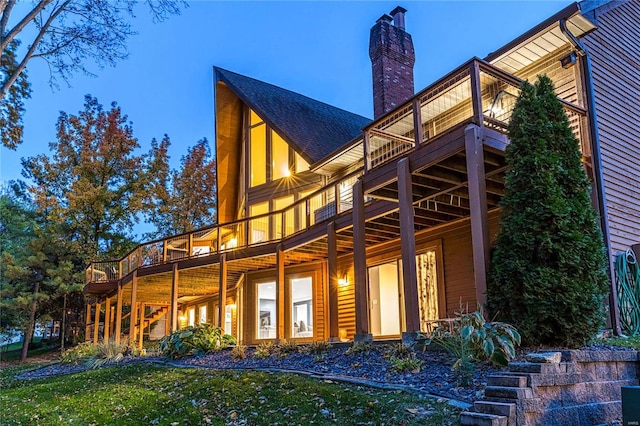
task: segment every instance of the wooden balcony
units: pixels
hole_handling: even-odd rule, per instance
[[[353,220],[351,212],[354,205],[353,188],[356,181],[362,184],[360,193],[366,204],[364,229],[367,246],[395,239],[400,235],[398,160],[407,158],[412,183],[414,232],[471,216],[468,173],[469,161],[465,151],[465,134],[469,125],[482,130],[484,153],[482,158],[486,190],[485,205],[490,209],[496,207],[504,191],[504,150],[507,143],[506,131],[519,91],[521,80],[479,59],[472,59],[419,93],[396,109],[364,129],[365,170],[358,170],[335,181],[283,210],[204,228],[195,231],[142,244],[119,260],[93,263],[86,270],[85,294],[105,294],[113,290],[119,281],[137,270],[139,275],[169,272],[172,264],[178,262],[185,268],[216,264],[225,252],[228,260],[246,259],[244,266],[233,272],[239,273],[275,265],[275,245],[282,244],[282,250],[296,251],[297,262],[326,258],[329,244],[327,226],[332,221],[339,253],[345,253],[353,249]],[[562,100],[585,157],[589,157],[589,144],[585,109]],[[264,261],[249,261],[260,256]]]

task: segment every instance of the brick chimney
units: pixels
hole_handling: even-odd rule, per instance
[[[369,55],[372,62],[374,109],[374,119],[382,116],[413,96],[414,90],[413,68],[415,61],[415,54],[411,36],[405,30],[405,9],[399,6],[390,12],[391,16],[385,14],[377,20],[375,25],[371,28],[370,35]]]

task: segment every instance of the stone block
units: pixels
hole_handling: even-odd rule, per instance
[[[509,370],[512,372],[537,373],[544,374],[551,374],[563,372],[566,372],[566,366],[559,364],[549,364],[531,363],[525,362],[519,363],[513,362],[509,364]]]
[[[514,387],[520,387],[522,388],[527,387],[527,377],[523,376],[509,375],[493,375],[487,377],[487,386]]]
[[[601,351],[595,351],[587,350],[581,351],[575,350],[577,351],[569,351],[570,355],[566,356],[566,361],[585,362],[606,362],[639,361],[639,352],[634,350]],[[563,362],[565,359],[565,355],[563,351]]]
[[[527,388],[502,387],[498,386],[487,386],[485,389],[485,396],[488,398],[498,398],[508,400],[514,400],[527,398],[531,398],[532,394],[531,389]]]
[[[463,412],[460,416],[460,424],[463,426],[507,426],[507,418],[503,416],[499,416],[488,414],[472,412]]]
[[[531,388],[535,388],[539,386],[551,386],[555,384],[555,379],[558,374],[531,374],[529,381]]]
[[[606,381],[617,380],[617,373],[616,362],[595,362],[595,370],[596,380],[604,380]]]
[[[554,384],[558,386],[563,386],[570,385],[578,383],[585,381],[585,375],[581,374],[573,373],[567,373],[563,374],[559,374],[554,376]]]
[[[476,401],[474,404],[474,411],[479,413],[490,414],[508,417],[513,417],[515,420],[516,410],[516,404],[512,403],[505,403],[485,401]]]
[[[596,373],[595,364],[591,362],[587,363],[580,362],[575,364],[575,372],[583,375],[585,381],[596,381]]]
[[[562,392],[563,388],[558,386],[545,386],[543,387],[537,387],[535,390],[535,397],[540,400],[540,407],[543,409],[552,409],[557,408],[562,406]]]
[[[533,352],[535,353],[530,353],[526,355],[526,361],[534,363],[550,363],[557,364],[561,362],[562,358],[562,352]]]
[[[616,362],[617,378],[619,380],[639,379],[640,362],[628,362],[622,361],[620,362]]]

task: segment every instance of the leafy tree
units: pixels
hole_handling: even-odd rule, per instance
[[[603,299],[607,290],[606,258],[596,214],[591,206],[589,193],[590,183],[583,169],[578,142],[571,130],[563,107],[555,95],[552,81],[544,75],[533,85],[524,82],[509,125],[510,144],[507,148],[506,159],[509,166],[505,179],[505,194],[501,202],[502,214],[488,279],[488,303],[490,310],[499,315],[502,320],[513,324],[520,330],[526,345],[546,344],[578,347],[596,334],[603,321]]]
[[[181,158],[181,165],[179,170],[170,170],[168,163],[168,148],[170,144],[169,138],[165,136],[159,145],[156,140],[152,141],[152,147],[148,169],[150,173],[151,189],[148,193],[149,197],[146,204],[148,222],[155,225],[156,231],[148,236],[157,237],[179,234],[216,223],[216,200],[215,196],[216,162],[212,155],[206,138],[201,140],[195,145],[189,148],[187,154]]]
[[[22,118],[24,111],[24,100],[30,97],[30,85],[28,81],[26,70],[17,77],[14,84],[9,88],[4,96],[0,97],[0,141],[6,147],[14,150],[22,140],[23,129],[22,122]],[[15,56],[15,52],[19,45],[18,40],[14,40],[9,43],[7,47],[0,56],[0,78],[4,81],[7,77],[15,72],[18,66]]]
[[[142,207],[142,200],[145,196],[147,174],[143,169],[145,156],[134,153],[140,147],[133,135],[132,127],[115,102],[107,112],[94,97],[86,96],[84,110],[76,116],[61,112],[57,125],[57,141],[50,143],[51,157],[42,154],[22,160],[24,176],[32,180],[33,184],[29,189],[38,208],[45,213],[48,220],[57,225],[67,238],[77,244],[86,261],[96,260],[104,256],[121,256],[133,246],[131,232]]]
[[[3,66],[0,82],[0,99],[9,103],[19,101],[13,107],[13,111],[21,111],[20,101],[13,94],[9,100],[4,99],[16,85],[20,92],[25,80],[24,73],[30,59],[40,58],[46,61],[51,72],[49,81],[54,85],[57,75],[67,82],[76,71],[92,75],[87,65],[89,61],[101,66],[114,64],[128,56],[126,45],[128,37],[136,33],[131,27],[130,18],[134,17],[134,10],[139,1],[131,0],[106,1],[102,0],[42,0],[19,4],[18,0],[0,0],[0,49],[3,60],[7,56],[10,66]],[[155,21],[160,21],[172,14],[177,14],[185,3],[179,0],[146,0],[145,2]],[[24,53],[16,57],[15,50],[17,39],[21,34],[29,45]],[[14,148],[19,139],[12,138],[8,144],[3,136],[2,141],[8,148]]]
[[[36,322],[42,323],[54,319],[64,320],[64,313],[54,301],[72,292],[78,292],[82,287],[78,274],[78,256],[73,246],[61,233],[57,232],[37,210],[24,199],[6,192],[0,196],[1,226],[3,233],[1,258],[0,293],[0,307],[3,311],[2,320],[3,328],[13,329],[18,328],[22,330],[24,339],[21,356],[21,361],[25,360]]]

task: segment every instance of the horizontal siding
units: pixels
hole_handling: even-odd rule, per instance
[[[584,42],[590,52],[592,61],[592,74],[595,93],[605,192],[607,202],[610,245],[613,254],[622,252],[634,244],[640,243],[640,60],[640,2],[629,1],[613,9],[597,14],[599,29],[584,38]]]

